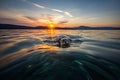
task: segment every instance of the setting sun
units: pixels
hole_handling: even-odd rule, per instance
[[[55,24],[51,23],[49,24],[49,28],[53,28],[51,29],[55,28]]]

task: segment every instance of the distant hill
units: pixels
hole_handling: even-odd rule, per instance
[[[75,29],[80,30],[120,30],[120,27],[95,27],[83,26],[78,26],[80,27],[68,28],[70,27],[66,28],[56,28],[59,29],[64,29],[77,30]]]
[[[28,26],[17,25],[9,24],[0,24],[0,29],[47,29],[47,27],[41,26],[36,27]]]
[[[80,29],[85,30],[83,29],[88,30],[120,30],[120,27],[94,27],[82,26],[78,26],[80,27],[76,27],[76,29]]]
[[[10,24],[0,24],[0,29],[22,29],[31,28],[27,26],[14,25]]]
[[[78,27],[74,27],[72,28],[68,27],[64,28],[56,27],[56,29],[60,29],[71,30],[120,30],[120,27],[94,27],[84,26],[80,26]],[[47,29],[47,27],[45,26],[35,26],[37,27],[27,26],[18,25],[8,24],[0,24],[0,29]]]

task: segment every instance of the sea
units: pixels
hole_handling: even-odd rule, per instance
[[[50,30],[44,29],[45,30],[39,29],[1,29],[0,32],[0,80],[120,80],[120,30],[56,30],[54,29]],[[60,47],[56,45],[55,46],[53,42],[45,42],[45,40],[53,40],[55,36],[62,35],[60,34],[69,36],[72,39],[78,39],[82,41],[83,42],[76,42],[70,43],[70,47]]]

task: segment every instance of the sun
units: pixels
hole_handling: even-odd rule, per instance
[[[55,24],[51,23],[49,25],[50,30],[51,29],[55,28]]]

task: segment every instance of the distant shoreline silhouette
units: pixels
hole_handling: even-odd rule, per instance
[[[95,27],[83,26],[79,26],[77,27],[71,27],[73,28],[69,27],[63,27],[65,28],[56,27],[56,29],[70,30],[120,30],[120,27]],[[44,26],[38,26],[34,27],[30,26],[16,25],[12,24],[0,24],[0,29],[48,29],[48,27]]]

